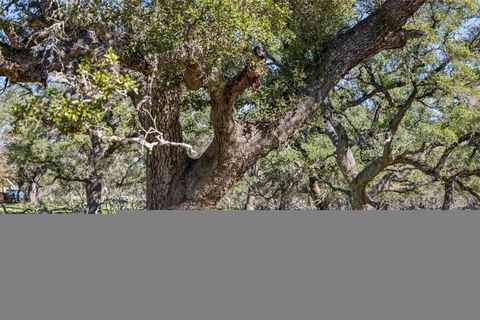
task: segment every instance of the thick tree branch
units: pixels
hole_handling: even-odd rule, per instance
[[[357,164],[349,143],[349,138],[347,132],[341,122],[336,120],[330,117],[327,121],[326,129],[329,134],[328,135],[331,139],[333,145],[336,147],[335,156],[336,161],[344,177],[349,184],[353,183],[354,179],[358,174]]]
[[[63,181],[70,182],[74,182],[87,183],[91,181],[91,180],[87,178],[82,178],[77,176],[71,175],[67,175],[62,173],[58,173],[57,171],[57,175],[53,178],[54,181],[58,179]]]
[[[246,90],[251,87],[255,89],[259,87],[259,76],[255,67],[247,65],[234,77],[228,80],[219,88],[211,93],[211,107],[212,105],[211,117],[212,125],[217,135],[227,135],[234,129],[233,112],[235,103],[240,95]]]
[[[4,43],[0,42],[0,76],[4,76],[8,78],[11,83],[18,83],[22,82],[31,83],[36,82],[45,83],[49,73],[56,71],[64,71],[65,67],[72,61],[77,60],[86,54],[93,52],[99,48],[105,50],[110,47],[122,48],[121,40],[109,41],[105,41],[98,38],[95,32],[91,29],[84,28],[76,29],[70,29],[65,26],[61,26],[62,34],[55,44],[32,43],[21,47],[17,47]],[[144,74],[150,74],[152,71],[152,66],[142,57],[135,58],[127,57],[120,52],[116,53],[120,55],[122,67],[134,71],[139,71]],[[41,31],[47,34],[53,33],[54,24]]]
[[[394,49],[405,45],[408,40],[423,35],[417,31],[401,30],[411,16],[424,4],[427,0],[387,0],[377,11],[348,31],[334,39],[325,51],[323,62],[323,71],[318,77],[310,80],[309,91],[303,101],[276,124],[274,129],[269,132],[261,132],[253,143],[262,145],[266,148],[275,148],[289,139],[321,106],[328,93],[340,79],[361,62],[383,50]]]
[[[98,40],[93,31],[86,29],[75,30],[69,37],[69,39],[58,44],[53,50],[45,48],[38,50],[38,47],[20,48],[16,48],[4,43],[0,43],[0,74],[9,78],[10,82],[14,83],[21,82],[36,82],[45,83],[49,72],[56,71],[61,71],[68,62],[94,49],[98,44]]]

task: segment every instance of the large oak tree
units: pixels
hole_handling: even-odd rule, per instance
[[[180,144],[183,140],[180,118],[185,97],[202,93],[209,108],[213,139],[204,153],[193,156],[182,145],[160,144],[147,154],[147,209],[212,209],[233,184],[261,158],[287,141],[314,114],[321,108],[328,94],[343,76],[366,59],[384,50],[403,48],[408,40],[423,35],[415,30],[405,30],[404,25],[427,0],[387,0],[354,26],[350,18],[351,2],[338,0],[246,1],[226,1],[206,0],[193,2],[173,0],[131,1],[117,1],[5,0],[0,4],[0,74],[13,83],[41,83],[47,85],[55,73],[67,74],[74,73],[79,61],[113,49],[119,60],[120,72],[134,78],[139,89],[129,91],[128,95],[137,109],[145,129],[154,128],[163,140]],[[304,76],[301,84],[285,102],[286,108],[282,116],[267,122],[242,122],[235,117],[242,95],[250,91],[267,90],[260,87],[266,74],[279,71],[292,72],[301,68]],[[159,139],[158,135],[149,135],[146,142],[152,143]]]

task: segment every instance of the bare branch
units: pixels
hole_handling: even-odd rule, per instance
[[[462,190],[466,191],[476,198],[479,202],[480,200],[480,193],[476,190],[468,186],[467,186],[461,181],[457,179],[455,179],[455,181]]]
[[[329,181],[325,180],[318,180],[317,179],[318,183],[327,185],[328,187],[334,191],[343,193],[348,196],[352,195],[351,194],[351,191],[346,189],[341,188],[334,185]]]
[[[177,147],[186,149],[188,154],[192,157],[198,156],[194,149],[191,145],[185,143],[181,143],[168,141],[163,138],[163,134],[154,128],[151,128],[147,130],[146,129],[144,137],[129,137],[107,136],[101,130],[89,129],[89,133],[96,137],[104,143],[111,144],[119,145],[138,144],[150,151],[151,153],[154,148],[159,147],[166,146]],[[153,139],[149,138],[154,135]],[[154,142],[147,142],[152,141]]]

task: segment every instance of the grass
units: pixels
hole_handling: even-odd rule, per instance
[[[41,205],[36,207],[26,203],[10,203],[8,204],[0,202],[0,214],[83,214],[85,209],[81,201],[73,203],[67,203],[58,199],[46,198],[41,200]],[[114,214],[121,210],[137,210],[143,207],[140,202],[131,199],[127,199],[118,203],[110,199],[109,201],[105,201],[102,205],[102,209],[100,214]]]
[[[28,204],[22,203],[16,203],[12,204],[0,204],[0,214],[37,214],[41,213],[62,214],[71,214],[76,212],[71,209],[63,207],[55,206],[51,206],[51,205],[43,207],[38,208]]]
[[[27,213],[32,210],[31,206],[27,205],[29,204],[17,203],[13,203],[15,204],[0,204],[0,212],[5,213]]]

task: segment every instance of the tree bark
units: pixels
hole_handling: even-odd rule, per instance
[[[97,180],[89,180],[89,181],[85,183],[85,188],[87,199],[87,210],[88,214],[97,214],[101,213],[102,193],[102,188],[103,186],[101,181]]]

